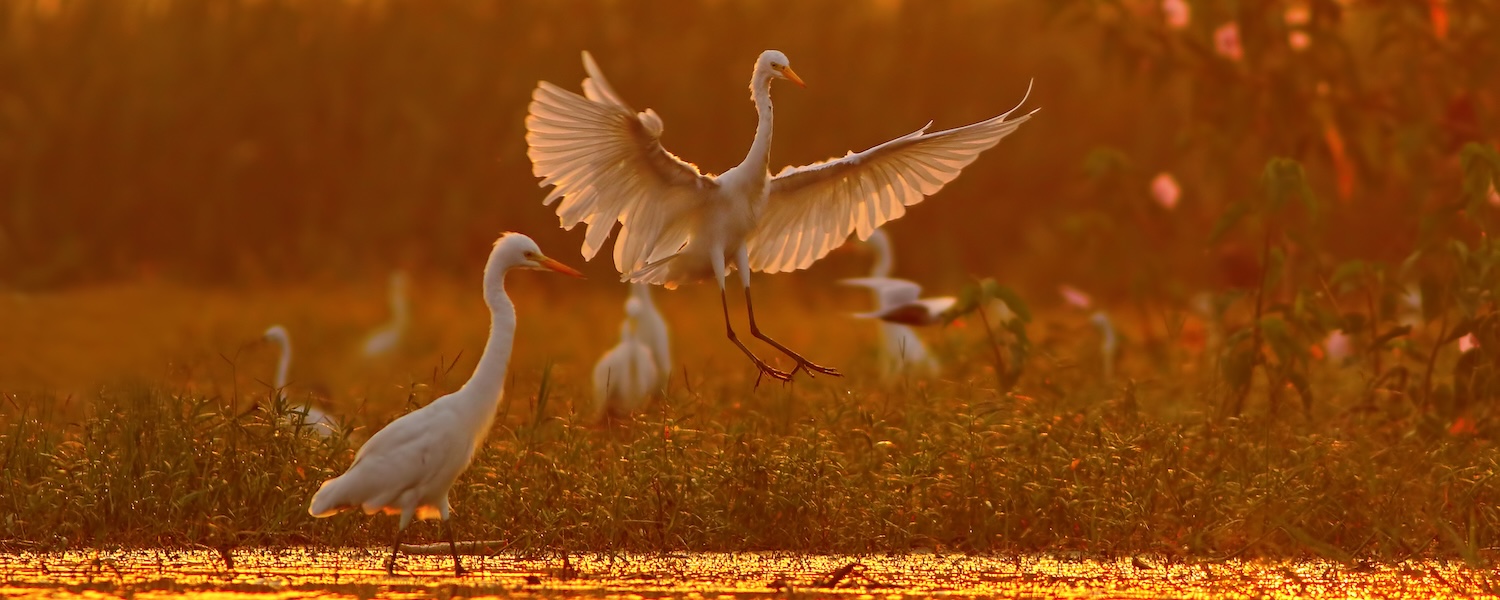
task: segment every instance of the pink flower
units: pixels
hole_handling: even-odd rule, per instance
[[[1244,57],[1237,23],[1231,22],[1220,26],[1214,32],[1215,47],[1218,54],[1231,60],[1238,61]]]
[[[1351,355],[1353,351],[1353,346],[1351,338],[1341,330],[1337,330],[1330,333],[1324,340],[1324,347],[1326,358],[1329,362],[1336,363],[1341,363]]]
[[[1297,30],[1291,32],[1288,37],[1288,43],[1293,50],[1299,52],[1306,49],[1310,44],[1311,37],[1306,31]]]
[[[1181,191],[1178,183],[1170,173],[1162,172],[1155,176],[1151,183],[1151,193],[1154,199],[1159,205],[1168,210],[1173,210],[1178,203]]]
[[[1089,295],[1067,284],[1059,286],[1059,292],[1063,297],[1067,304],[1080,308],[1085,309],[1089,308],[1091,304],[1091,299]]]
[[[1461,353],[1466,352],[1478,346],[1477,338],[1471,333],[1458,340],[1458,347]]]
[[[1162,0],[1161,7],[1167,26],[1172,29],[1184,29],[1189,25],[1191,18],[1191,8],[1186,0]]]
[[[1494,184],[1492,183],[1488,193],[1487,199],[1490,204],[1494,206],[1500,206],[1500,192],[1498,192]]]

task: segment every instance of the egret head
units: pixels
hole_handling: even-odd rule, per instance
[[[289,334],[283,325],[273,325],[266,330],[262,336],[264,340],[284,345],[289,342]]]
[[[506,272],[514,268],[553,271],[580,278],[584,277],[580,272],[544,255],[532,239],[522,234],[506,232],[497,239],[489,257],[485,269],[485,287],[486,299],[493,307],[494,293],[503,296],[503,282]]]
[[[805,87],[803,80],[793,71],[785,54],[776,50],[767,50],[760,55],[756,68],[757,72],[766,73],[769,77],[788,80],[800,86]]]

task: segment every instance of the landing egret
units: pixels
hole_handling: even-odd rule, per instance
[[[920,298],[921,288],[919,284],[905,279],[865,277],[839,280],[843,284],[863,287],[873,290],[879,299],[877,309],[870,312],[854,314],[856,317],[876,319],[887,322],[915,326],[933,325],[942,322],[947,312],[957,304],[957,299],[951,296],[924,298]]]
[[[637,338],[650,349],[660,378],[661,385],[665,385],[669,379],[672,366],[669,335],[665,321],[655,304],[651,288],[648,284],[632,283],[631,288],[632,296],[640,301],[640,311],[635,321]]]
[[[277,399],[283,403],[288,399],[287,390],[292,351],[289,333],[285,327],[278,324],[270,327],[263,333],[262,338],[277,345],[279,349],[279,356],[273,385]],[[311,404],[303,404],[291,408],[293,414],[289,414],[286,418],[295,425],[304,426],[325,437],[333,435],[342,427],[335,418]]]
[[[401,516],[387,571],[393,574],[402,531],[414,519],[441,518],[453,557],[455,575],[464,574],[453,540],[448,492],[460,474],[466,469],[490,428],[497,409],[513,344],[516,322],[514,307],[505,290],[505,277],[511,269],[546,269],[582,278],[577,271],[543,255],[533,240],[523,234],[505,233],[495,242],[484,271],[484,298],[490,310],[491,324],[488,340],[473,374],[461,388],[393,421],[369,439],[359,450],[352,465],[343,475],[325,481],[310,502],[309,513],[315,517],[327,517],[348,508],[360,507],[367,515],[378,511]]]
[[[771,80],[782,79],[804,85],[782,52],[767,49],[755,62],[749,89],[759,118],[751,148],[740,164],[717,176],[706,174],[662,148],[663,121],[654,111],[636,112],[613,90],[588,52],[581,55],[588,76],[582,83],[582,96],[542,80],[535,89],[526,122],[528,153],[541,186],[555,186],[543,203],[556,203],[562,228],[588,225],[581,255],[592,260],[619,221],[621,227],[612,256],[625,281],[662,285],[670,290],[680,284],[714,278],[720,287],[727,336],[765,375],[788,382],[798,370],[839,376],[837,370],[817,365],[761,332],[755,321],[749,283],[751,270],[773,274],[807,268],[856,231],[861,239],[956,178],[961,170],[1031,117],[1031,113],[1007,120],[1012,111],[971,125],[930,133],[927,127],[858,153],[811,165],[785,168],[773,177],[768,169],[773,119],[770,91]],[[738,339],[729,320],[725,277],[730,267],[740,272],[751,334],[797,362],[790,371],[781,371],[762,360]]]
[[[622,323],[619,343],[604,354],[595,366],[593,373],[594,397],[594,414],[603,419],[625,417],[641,408],[652,393],[660,389],[662,382],[652,349],[641,339],[639,321],[644,306],[638,297],[632,295],[625,303],[626,317]]]
[[[936,375],[940,368],[938,361],[930,352],[911,326],[880,320],[881,362],[885,377],[891,377],[903,372],[910,372],[926,376]],[[889,278],[893,270],[894,258],[888,235],[883,229],[875,229],[864,242],[865,246],[874,252],[875,258],[869,278],[882,279]],[[884,296],[879,289],[872,289],[877,309],[885,307]]]
[[[408,286],[407,275],[402,271],[395,271],[390,275],[389,290],[389,299],[391,310],[391,320],[374,331],[367,337],[362,347],[362,355],[366,358],[374,358],[388,354],[396,348],[409,323]]]

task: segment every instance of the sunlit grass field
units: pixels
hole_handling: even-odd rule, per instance
[[[539,2],[218,0],[14,0],[0,10],[0,550],[381,545],[394,533],[393,518],[310,518],[306,504],[319,483],[343,471],[361,442],[387,422],[457,388],[473,368],[487,331],[479,271],[490,242],[503,230],[527,232],[552,256],[587,272],[586,282],[521,272],[509,280],[521,320],[499,417],[480,456],[452,491],[459,535],[526,553],[786,550],[812,553],[1073,551],[1206,558],[1315,556],[1336,561],[1442,556],[1486,564],[1500,538],[1496,399],[1500,399],[1499,246],[1500,106],[1495,2],[1193,2],[1190,22],[1174,25],[1159,1]],[[580,50],[591,50],[624,97],[663,116],[668,148],[714,172],[738,161],[755,125],[744,82],[754,55],[770,46],[788,52],[808,89],[777,88],[774,170],[867,147],[936,120],[937,128],[969,123],[1011,109],[1031,80],[1040,114],[888,229],[896,246],[896,272],[941,295],[1005,288],[1029,321],[1003,329],[993,305],[922,333],[946,367],[938,378],[884,378],[878,370],[874,327],[847,315],[869,308],[869,294],[834,282],[868,272],[870,256],[852,245],[798,274],[754,277],[758,317],[766,332],[847,376],[764,383],[724,336],[716,288],[701,285],[656,294],[672,330],[676,369],[666,392],[637,417],[603,428],[585,416],[591,365],[616,340],[625,292],[606,256],[584,265],[576,254],[583,232],[560,230],[526,159],[523,116],[538,79],[577,88]],[[326,439],[287,428],[270,384],[277,351],[258,336],[277,322],[292,333],[291,403],[311,399],[348,421],[347,434]],[[371,362],[356,355],[363,335],[387,319],[385,279],[396,268],[412,275],[413,324],[397,353]],[[1123,335],[1115,376],[1107,380],[1092,310],[1107,310]],[[1061,283],[1094,296],[1087,311],[1062,301]],[[1180,189],[1168,203],[1152,186],[1165,175]],[[1328,357],[1334,332],[1348,339],[1348,357]],[[438,539],[437,527],[419,523],[412,538]]]

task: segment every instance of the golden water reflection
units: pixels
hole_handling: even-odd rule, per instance
[[[1148,598],[1239,597],[1378,597],[1494,596],[1490,572],[1440,560],[1351,565],[1321,561],[1276,561],[1168,562],[1158,558],[1130,557],[1102,560],[1046,556],[996,557],[922,554],[899,556],[812,556],[776,553],[572,556],[565,569],[561,557],[466,556],[470,576],[452,578],[450,560],[444,555],[403,555],[397,577],[385,575],[382,549],[291,550],[233,551],[231,568],[218,551],[99,551],[0,555],[0,598],[175,597],[184,595],[207,598],[400,598],[506,596],[587,597],[651,597],[782,596],[788,592],[875,598],[939,595]]]

